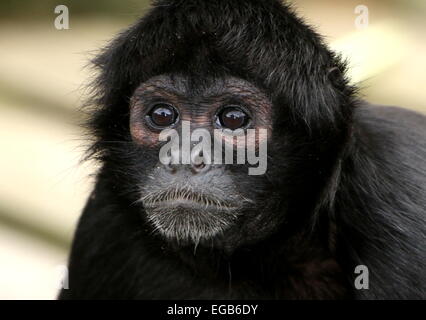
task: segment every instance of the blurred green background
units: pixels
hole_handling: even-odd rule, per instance
[[[78,124],[83,118],[79,109],[85,98],[85,86],[93,75],[86,66],[89,60],[112,36],[131,23],[149,8],[149,2],[129,0],[115,1],[61,1],[45,0],[13,1],[1,0],[0,8],[0,299],[54,299],[57,291],[56,283],[59,279],[58,266],[66,264],[67,254],[75,225],[93,182],[90,174],[97,170],[94,163],[79,163],[87,143]],[[399,105],[426,113],[426,31],[426,0],[378,0],[352,1],[292,0],[298,13],[324,35],[331,47],[350,59],[351,77],[361,88],[361,94],[372,102]],[[61,4],[69,7],[70,30],[56,30],[54,8]],[[363,30],[355,28],[355,7],[362,4],[369,8],[369,26]]]

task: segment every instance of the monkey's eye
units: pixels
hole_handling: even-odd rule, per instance
[[[166,127],[170,126],[176,122],[178,115],[176,109],[172,106],[164,103],[160,103],[155,105],[148,114],[147,116],[154,125],[158,127]]]
[[[242,110],[238,107],[230,106],[231,107],[226,107],[218,114],[216,122],[220,126],[231,130],[235,130],[246,126],[249,120],[249,116]]]

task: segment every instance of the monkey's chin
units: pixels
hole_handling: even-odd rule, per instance
[[[167,239],[183,245],[191,243],[199,244],[218,236],[234,224],[237,216],[237,210],[232,208],[201,204],[197,202],[179,199],[181,200],[158,202],[153,205],[145,206],[145,210],[149,221],[157,232]]]

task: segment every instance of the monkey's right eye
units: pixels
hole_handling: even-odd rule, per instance
[[[168,127],[174,124],[178,118],[178,114],[176,110],[173,106],[164,103],[160,103],[155,105],[148,114],[147,116],[152,124],[157,127]]]

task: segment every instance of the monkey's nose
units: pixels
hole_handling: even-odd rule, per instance
[[[164,165],[165,169],[169,172],[173,174],[174,174],[181,170],[185,171],[185,166],[188,170],[190,167],[190,169],[193,174],[197,174],[205,172],[209,170],[211,165],[203,162],[199,162],[201,163],[192,163],[188,166],[189,165],[174,164],[170,164]]]

